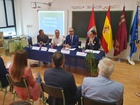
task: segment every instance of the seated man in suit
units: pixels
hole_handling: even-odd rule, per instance
[[[47,35],[43,33],[45,32],[41,29],[40,31],[39,29],[39,35],[37,37],[37,41],[38,45],[40,45],[45,46],[49,44],[49,39]]]
[[[82,86],[82,96],[84,96],[98,101],[115,102],[116,104],[117,105],[122,105],[124,89],[124,87],[121,83],[110,80],[110,77],[114,70],[114,66],[113,62],[109,59],[107,58],[103,58],[103,59],[99,61],[98,68],[98,75],[99,73],[98,77],[88,77],[84,78]]]
[[[86,43],[85,49],[86,48],[87,49],[98,50],[100,47],[99,40],[96,36],[96,34],[95,30],[91,30],[89,36],[89,38],[87,38]]]
[[[63,38],[64,37],[60,36],[60,34],[59,30],[55,30],[55,35],[52,39],[51,44],[54,46],[62,46],[63,42]]]
[[[75,105],[75,104],[79,99],[80,101],[81,93],[81,87],[77,87],[75,83],[74,76],[70,73],[64,70],[63,68],[65,60],[65,59],[64,55],[60,52],[55,52],[57,53],[54,53],[52,57],[52,61],[54,65],[54,68],[46,70],[44,74],[44,80],[47,85],[56,86],[54,87],[59,87],[63,88],[66,102],[66,105]],[[61,99],[57,99],[53,97],[50,97],[50,95],[48,101],[49,105],[62,105],[62,101]],[[80,103],[78,104],[80,105]]]
[[[65,43],[66,44],[65,47],[68,48],[78,48],[78,44],[79,40],[78,36],[74,34],[74,30],[75,29],[71,28],[69,30],[69,35],[67,35]]]
[[[2,87],[7,87],[9,84],[7,78],[6,79],[6,74],[9,74],[5,66],[2,58],[0,56],[0,80],[2,84]]]

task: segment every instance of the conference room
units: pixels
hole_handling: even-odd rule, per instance
[[[56,0],[0,0],[0,13],[2,14],[0,18],[0,98],[0,105],[133,105],[140,105],[140,36],[140,22],[139,9],[140,1],[136,0],[131,1],[129,0],[119,0],[115,1],[111,0]]]

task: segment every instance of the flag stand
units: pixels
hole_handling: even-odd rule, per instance
[[[123,61],[119,58],[118,58],[117,62],[119,62],[119,63]]]
[[[128,55],[127,58],[128,62],[132,65],[135,65],[135,63]]]

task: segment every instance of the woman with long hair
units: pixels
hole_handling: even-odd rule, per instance
[[[20,78],[25,78],[27,80],[29,88],[30,94],[30,98],[34,100],[35,101],[39,98],[41,94],[41,90],[38,82],[41,82],[42,81],[40,76],[38,72],[38,76],[34,76],[36,77],[34,78],[30,67],[28,67],[27,58],[27,54],[26,50],[19,50],[17,51],[16,52],[14,56],[13,63],[9,68],[9,73],[11,77],[14,82],[18,82],[22,79]],[[28,93],[27,93],[25,88],[21,88],[14,86],[14,88],[19,97],[23,99],[23,100],[27,100],[28,96]]]

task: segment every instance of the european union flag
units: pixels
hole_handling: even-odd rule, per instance
[[[139,8],[137,5],[137,10],[135,15],[131,29],[130,36],[130,58],[132,58],[133,52],[134,54],[137,50],[137,48],[135,44],[138,39],[138,21],[139,23],[138,16],[138,8]]]

